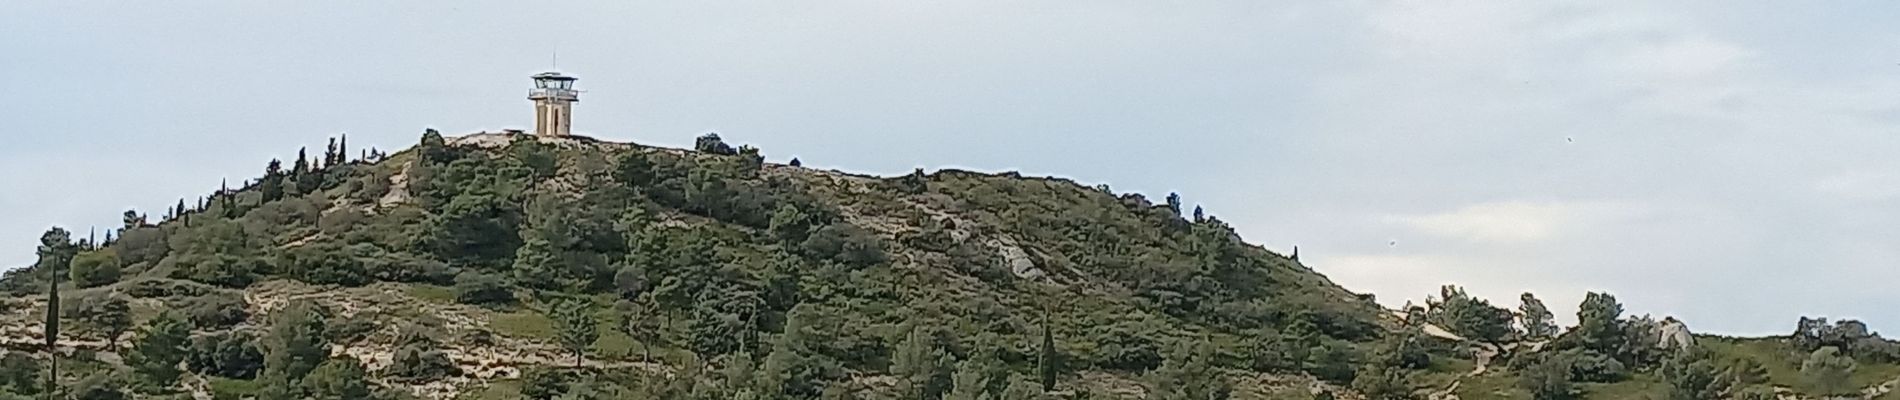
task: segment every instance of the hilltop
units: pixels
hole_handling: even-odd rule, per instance
[[[126,228],[106,244],[78,244],[78,265],[110,256],[117,278],[76,283],[66,297],[125,295],[142,321],[163,309],[187,309],[198,336],[263,336],[287,304],[309,299],[332,328],[344,322],[366,332],[330,340],[335,355],[357,355],[367,376],[382,376],[405,328],[425,331],[462,377],[419,386],[390,380],[379,383],[419,394],[469,392],[540,366],[559,367],[576,358],[561,349],[556,326],[565,306],[600,323],[580,365],[613,372],[668,371],[704,362],[724,368],[742,355],[767,368],[780,347],[792,346],[808,360],[790,393],[816,394],[830,387],[871,394],[896,386],[887,372],[901,361],[901,345],[917,341],[945,359],[991,358],[994,370],[1032,377],[1044,332],[1053,337],[1064,364],[1061,390],[1089,381],[1127,390],[1133,380],[1076,378],[1085,373],[1129,377],[1160,367],[1176,345],[1193,341],[1232,354],[1298,338],[1344,354],[1393,326],[1369,299],[1350,293],[1287,257],[1244,243],[1217,217],[1183,218],[1181,207],[1056,179],[950,170],[883,178],[765,163],[756,148],[730,146],[712,135],[691,151],[564,137],[487,133],[448,139],[430,132],[417,147],[376,160],[300,160],[288,168],[274,162],[261,179],[180,206],[150,224],[129,214]],[[200,325],[194,305],[213,302],[244,307],[244,316]],[[16,294],[43,292],[42,272],[22,269],[4,282]],[[649,323],[644,343],[622,332],[630,311]],[[534,354],[521,357],[492,357],[495,348]],[[1003,390],[1008,374],[998,373],[993,386]],[[16,307],[22,322],[33,307]],[[15,330],[34,333],[37,322]]]
[[[430,130],[413,149],[356,160],[335,142],[321,157],[269,163],[261,178],[180,203],[157,218],[128,210],[123,228],[96,244],[53,230],[41,245],[42,264],[0,277],[11,298],[0,303],[0,400],[40,388],[49,276],[61,278],[60,380],[75,398],[382,398],[542,399],[695,398],[1109,399],[1520,398],[1745,398],[1845,393],[1886,394],[1900,375],[1900,349],[1857,324],[1805,321],[1792,337],[1751,339],[1692,336],[1676,321],[1624,316],[1614,296],[1591,294],[1577,326],[1561,330],[1529,293],[1515,312],[1449,287],[1427,305],[1394,312],[1339,286],[1289,256],[1246,243],[1222,220],[1170,194],[1160,201],[1056,178],[944,170],[878,177],[765,162],[760,150],[704,135],[690,151],[565,136],[484,133],[448,138]]]

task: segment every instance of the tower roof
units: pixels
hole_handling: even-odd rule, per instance
[[[570,81],[578,80],[577,78],[564,75],[558,72],[549,71],[533,75],[532,78],[536,80],[547,80]]]

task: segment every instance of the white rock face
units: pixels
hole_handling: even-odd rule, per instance
[[[1657,348],[1674,349],[1689,348],[1695,345],[1695,340],[1691,332],[1684,323],[1672,317],[1666,317],[1660,323],[1653,325],[1658,339]]]
[[[1037,267],[1026,251],[1019,247],[1012,245],[1007,245],[1000,247],[1001,254],[1008,263],[1013,274],[1024,279],[1032,279],[1042,277],[1045,273]]]

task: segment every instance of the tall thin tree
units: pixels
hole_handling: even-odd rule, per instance
[[[59,286],[62,266],[69,263],[75,252],[71,242],[71,233],[62,228],[55,227],[48,230],[41,238],[41,245],[38,250],[40,268],[46,272],[48,285],[48,305],[45,316],[45,347],[49,356],[49,373],[46,378],[44,390],[49,400],[57,398],[58,387],[58,360],[57,340],[60,329],[60,320],[59,316],[60,304]]]
[[[1049,313],[1045,309],[1042,325],[1042,339],[1041,348],[1038,359],[1038,367],[1040,374],[1042,390],[1046,392],[1054,390],[1059,370],[1059,355],[1055,347]]]

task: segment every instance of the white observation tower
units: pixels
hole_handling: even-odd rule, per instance
[[[547,136],[570,136],[572,103],[578,102],[578,91],[571,88],[577,78],[563,75],[557,72],[545,72],[531,76],[535,86],[530,90],[528,98],[534,102],[536,115],[535,134]]]

